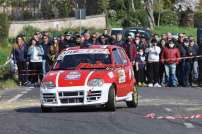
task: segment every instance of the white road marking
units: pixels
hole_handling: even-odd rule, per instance
[[[32,90],[33,89],[25,89],[27,90],[23,91],[19,94],[18,94],[12,98],[7,101],[8,103],[15,102],[16,101],[24,95],[28,93],[28,92]]]
[[[187,127],[185,128],[195,128],[193,124],[191,123],[185,123],[183,124]]]
[[[29,88],[25,90],[30,91],[34,88]]]
[[[27,91],[22,91],[21,94],[25,94],[29,92]]]
[[[9,103],[13,102],[17,100],[25,94],[18,94],[12,98],[9,100],[8,99],[8,103]]]
[[[166,108],[164,109],[168,112],[172,112],[172,109],[168,108]]]

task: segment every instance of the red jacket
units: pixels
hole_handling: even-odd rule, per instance
[[[130,61],[134,61],[136,59],[137,53],[136,45],[132,42],[128,43],[127,42],[127,47],[126,52],[130,60]]]
[[[180,53],[178,48],[171,48],[165,47],[167,48],[164,48],[162,53],[161,56],[161,61],[165,64],[174,64],[174,63],[178,64],[180,59],[179,60],[180,56]]]

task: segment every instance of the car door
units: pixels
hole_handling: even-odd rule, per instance
[[[129,86],[128,81],[129,83],[129,68],[127,67],[127,63],[128,63],[127,59],[124,57],[123,56],[121,51],[123,51],[123,50],[118,48],[114,48],[112,51],[112,55],[114,60],[115,68],[116,79],[117,91],[117,95],[118,97],[122,97],[127,95],[130,89],[128,88]]]

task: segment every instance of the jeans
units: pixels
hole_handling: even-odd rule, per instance
[[[165,64],[165,68],[166,80],[165,78],[166,84],[167,86],[176,87],[177,85],[176,69],[176,64]]]
[[[194,61],[193,66],[193,79],[196,80],[199,78],[199,68],[198,61]]]

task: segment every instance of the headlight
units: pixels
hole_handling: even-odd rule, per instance
[[[104,83],[103,79],[102,79],[96,78],[98,79],[93,79],[88,82],[88,86],[93,87],[99,87],[103,85]]]
[[[51,81],[47,81],[49,82],[43,82],[41,85],[42,88],[52,89],[56,87],[54,83]]]

